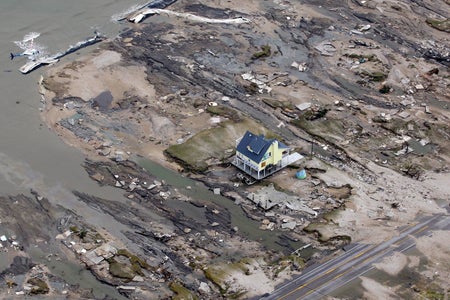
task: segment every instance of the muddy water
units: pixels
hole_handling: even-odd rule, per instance
[[[35,41],[45,46],[48,53],[54,53],[92,35],[95,28],[112,38],[119,33],[123,26],[111,22],[112,15],[129,7],[130,2],[125,0],[105,0],[93,1],[43,0],[27,1],[23,0],[7,1],[0,1],[0,105],[0,194],[17,193],[37,185],[48,188],[59,184],[70,189],[86,189],[90,192],[96,190],[96,186],[92,184],[80,166],[83,157],[80,152],[62,143],[59,138],[42,125],[39,114],[40,100],[36,83],[47,67],[41,68],[27,75],[23,75],[17,70],[28,60],[24,57],[19,57],[11,61],[8,53],[21,51],[12,41],[21,40],[24,35],[32,31],[40,32],[41,36]],[[79,54],[75,54],[62,58],[62,62],[75,58]]]
[[[93,2],[85,0],[76,2],[65,0],[37,0],[33,1],[15,0],[0,1],[0,112],[0,195],[6,195],[22,193],[27,194],[31,188],[46,196],[52,202],[74,210],[96,224],[106,222],[105,218],[78,201],[69,191],[76,190],[104,197],[121,198],[120,194],[112,188],[99,188],[87,175],[81,166],[84,157],[78,150],[67,145],[42,124],[39,113],[42,104],[37,89],[37,82],[40,76],[48,67],[41,68],[27,75],[21,74],[17,69],[28,60],[24,57],[18,57],[11,61],[8,53],[21,51],[12,41],[22,39],[24,35],[32,31],[40,32],[41,36],[35,42],[46,46],[49,53],[55,53],[82,39],[92,36],[94,28],[102,32],[107,36],[115,37],[124,26],[111,22],[111,15],[124,10],[130,6],[129,1],[123,0],[101,0]],[[78,52],[61,59],[61,63],[77,57]]]
[[[27,75],[22,74],[17,70],[28,60],[23,56],[10,61],[9,52],[20,52],[20,49],[11,41],[20,40],[29,32],[41,32],[37,42],[47,47],[46,51],[51,54],[66,49],[72,44],[91,36],[95,28],[109,37],[114,37],[122,30],[123,26],[111,22],[111,16],[126,9],[133,4],[126,0],[71,1],[67,0],[1,0],[0,5],[0,159],[0,195],[4,196],[22,193],[27,195],[32,188],[48,198],[53,204],[59,204],[84,216],[88,222],[100,226],[107,224],[110,230],[119,237],[123,228],[110,217],[97,212],[78,201],[70,191],[76,190],[111,199],[121,199],[121,193],[112,188],[99,188],[87,175],[81,165],[85,157],[77,150],[65,144],[42,124],[39,113],[41,106],[37,85],[40,76],[48,67],[41,68]],[[80,284],[82,288],[94,289],[99,297],[106,294],[118,299],[117,292],[89,277],[81,267],[63,262],[59,262],[53,267],[61,271],[61,275],[67,282]],[[62,58],[62,62],[67,62],[90,49],[86,49]],[[0,258],[2,268],[6,266],[7,258],[2,254]],[[40,257],[35,251],[33,259],[39,261]]]
[[[259,241],[269,249],[285,251],[287,247],[280,246],[282,232],[276,231],[264,231],[258,228],[261,224],[248,218],[240,207],[232,201],[220,195],[216,195],[202,184],[185,177],[173,171],[167,169],[156,163],[139,157],[136,161],[150,173],[162,180],[165,180],[167,184],[174,186],[183,194],[189,197],[206,202],[212,202],[225,208],[230,212],[232,227],[237,226],[240,234],[249,239]],[[186,214],[199,220],[205,219],[202,213],[203,208],[197,208],[192,205],[178,201],[179,206],[178,209],[182,209]],[[304,245],[302,243],[289,241],[289,246],[293,249],[297,249]],[[186,189],[187,185],[191,188]],[[171,204],[175,206],[177,204]]]
[[[112,286],[99,282],[91,272],[77,264],[70,262],[66,262],[53,258],[49,258],[47,254],[42,252],[37,248],[31,250],[31,254],[35,262],[45,264],[51,271],[55,275],[65,279],[68,284],[77,285],[85,289],[92,290],[92,293],[95,299],[104,299],[108,296],[113,299],[121,300],[122,299],[128,299],[123,296]]]

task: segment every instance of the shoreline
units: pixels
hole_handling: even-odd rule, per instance
[[[127,160],[134,155],[140,155],[193,179],[209,183],[210,190],[219,185],[222,195],[233,201],[266,231],[272,226],[281,230],[286,223],[295,222],[294,229],[283,231],[288,240],[309,243],[316,253],[307,259],[318,261],[326,259],[326,253],[340,250],[348,241],[376,244],[394,236],[402,226],[415,222],[417,215],[446,211],[434,201],[449,199],[450,189],[442,186],[450,176],[449,170],[441,165],[450,159],[445,151],[450,145],[444,133],[449,111],[427,102],[427,89],[433,89],[433,95],[443,101],[449,73],[434,62],[408,57],[415,70],[402,63],[397,49],[378,44],[378,38],[365,33],[352,33],[352,38],[359,37],[357,45],[339,21],[332,26],[326,18],[335,13],[308,6],[302,16],[293,15],[295,4],[287,10],[279,9],[274,19],[270,20],[260,13],[258,3],[247,3],[236,13],[233,0],[227,8],[207,7],[210,14],[251,16],[254,23],[219,27],[161,16],[152,17],[152,25],[136,27],[120,39],[106,42],[76,61],[52,67],[44,76],[39,89],[45,100],[42,116],[45,123],[67,143],[82,151],[91,162],[84,165],[89,176],[100,184],[122,189],[128,203],[103,199],[75,191],[75,196],[128,228],[129,245],[112,245],[119,241],[113,236],[103,237],[97,246],[93,237],[100,231],[84,222],[82,216],[60,232],[64,240],[80,258],[86,262],[85,252],[106,251],[105,256],[96,254],[90,258],[101,262],[92,265],[95,274],[114,286],[123,286],[125,278],[132,279],[130,290],[122,289],[123,294],[145,297],[189,294],[209,297],[256,296],[272,291],[276,285],[301,271],[307,261],[272,251],[267,254],[259,241],[244,240],[231,224],[229,211],[220,205],[198,202],[178,189],[142,171]],[[260,184],[247,187],[235,179],[236,171],[228,166],[235,140],[248,128],[259,130],[277,134],[291,146],[307,156],[300,164],[279,172]],[[319,213],[318,219],[303,212],[279,207],[267,212],[246,198],[247,193],[256,193],[269,184],[282,193],[300,195],[305,204]],[[263,32],[280,32],[294,23],[313,36],[317,26],[334,40],[313,48],[295,40],[294,45],[309,53],[308,61],[293,66],[289,52],[296,53],[290,44]],[[413,139],[419,142],[429,137],[427,144],[438,145],[430,150],[411,144],[415,152],[411,153],[401,145]],[[186,207],[206,219],[204,224],[181,213]],[[297,168],[307,169],[307,180],[297,180],[294,175]],[[256,42],[262,36],[261,42],[274,46],[268,56]],[[206,163],[207,172],[196,174],[182,168],[193,169]],[[176,144],[189,149],[175,154],[169,150]],[[319,148],[310,158],[310,141],[315,140]],[[321,89],[312,81],[322,75],[326,78]],[[121,264],[127,274],[107,272]],[[376,284],[368,280],[363,283],[370,294]],[[365,12],[374,9],[360,5],[347,7]],[[143,257],[149,258],[147,262],[135,264],[128,265],[127,258],[136,262]],[[91,240],[85,240],[80,228],[88,228]],[[346,94],[364,92],[367,96],[356,99]],[[419,283],[429,278],[415,269]],[[421,73],[404,87],[403,79],[412,77],[417,72]],[[379,92],[380,85],[391,87],[386,95]],[[189,154],[191,144],[196,144],[194,160]],[[393,263],[403,264],[404,257],[396,256]],[[184,9],[183,1],[178,1],[175,8]],[[252,59],[252,52],[267,57]],[[207,137],[221,136],[220,143]],[[337,90],[348,87],[342,95],[331,88]],[[431,238],[429,248],[438,241]],[[433,68],[439,69],[438,73],[429,74]],[[433,85],[427,76],[440,83]],[[432,114],[426,112],[425,107],[431,107]],[[150,252],[145,245],[154,245]],[[143,285],[142,278],[151,280]],[[385,76],[382,83],[376,78]],[[241,111],[248,106],[252,111]],[[205,8],[201,5],[190,10]]]

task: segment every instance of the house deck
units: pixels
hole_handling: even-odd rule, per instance
[[[303,158],[303,156],[296,152],[290,154],[283,157],[279,163],[279,164],[268,167],[260,171],[259,172],[251,167],[248,163],[241,159],[235,156],[232,163],[235,166],[246,174],[252,177],[257,180],[263,179],[273,174],[289,165],[294,163]]]

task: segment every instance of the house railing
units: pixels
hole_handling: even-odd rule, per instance
[[[256,169],[251,166],[248,162],[236,156],[233,158],[232,164],[242,171],[246,174],[252,177],[257,180],[260,180],[271,175],[276,172],[280,170],[293,163],[294,163],[303,158],[303,156],[298,153],[294,152],[294,153],[287,155],[283,155],[283,156],[279,163],[275,164],[276,165],[271,165],[261,170]]]

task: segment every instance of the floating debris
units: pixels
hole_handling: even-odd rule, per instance
[[[30,61],[24,65],[19,69],[21,73],[26,74],[45,64],[52,64],[58,62],[60,58],[76,51],[87,46],[92,45],[105,39],[106,37],[96,31],[94,36],[85,40],[79,42],[74,45],[72,45],[65,51],[59,52],[53,55],[49,56],[40,56],[35,59]]]

